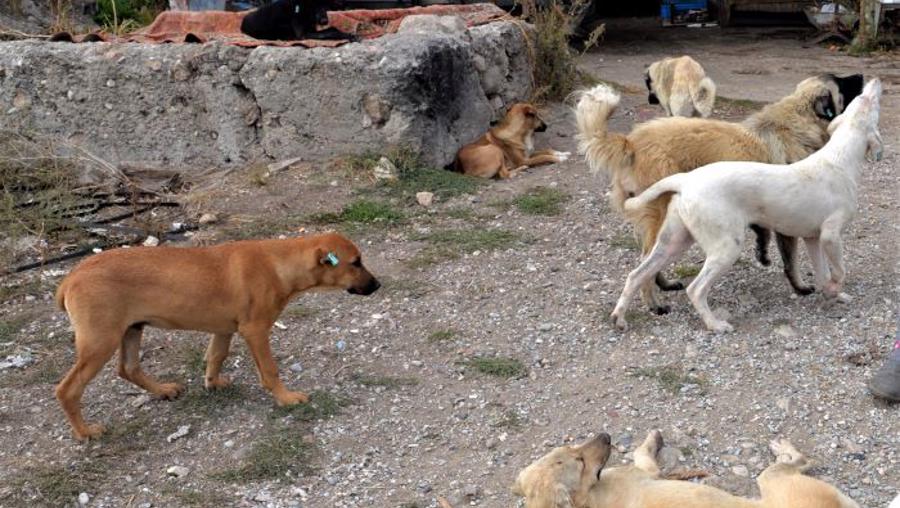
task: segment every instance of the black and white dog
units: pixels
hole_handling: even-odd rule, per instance
[[[245,34],[257,39],[268,40],[292,40],[311,39],[358,40],[355,35],[342,32],[332,27],[322,30],[317,30],[317,25],[328,25],[328,19],[327,13],[331,10],[339,10],[342,6],[340,0],[277,0],[272,3],[261,7],[250,13],[242,20],[241,31]]]

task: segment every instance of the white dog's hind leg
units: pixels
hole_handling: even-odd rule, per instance
[[[648,283],[652,284],[655,275],[684,252],[693,243],[693,239],[676,212],[670,206],[670,211],[667,216],[651,253],[643,260],[639,266],[628,275],[623,291],[611,316],[615,321],[616,326],[623,330],[627,329],[626,315],[628,306],[638,289]]]
[[[733,331],[733,327],[726,321],[717,318],[709,307],[707,299],[710,290],[715,281],[731,267],[740,255],[741,245],[733,239],[724,238],[715,243],[715,248],[708,249],[704,247],[707,257],[700,272],[694,281],[688,286],[687,291],[688,296],[709,330],[716,332],[728,332]]]

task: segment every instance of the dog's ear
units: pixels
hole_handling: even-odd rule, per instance
[[[320,265],[335,267],[341,262],[335,253],[330,251],[327,251],[319,247],[316,251],[316,256],[319,261]]]
[[[817,116],[822,119],[830,121],[834,119],[837,115],[835,103],[830,91],[826,91],[823,95],[818,96],[814,101],[813,108]]]

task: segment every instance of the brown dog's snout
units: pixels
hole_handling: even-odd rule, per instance
[[[356,294],[366,296],[370,295],[379,289],[381,286],[380,282],[373,276],[369,275],[368,280],[365,285],[359,286],[355,286],[348,288],[348,292],[352,294]]]
[[[596,439],[600,441],[602,444],[606,445],[610,445],[611,443],[611,438],[609,434],[604,432],[598,434]]]

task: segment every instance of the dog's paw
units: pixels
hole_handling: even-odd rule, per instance
[[[615,327],[624,332],[628,330],[628,325],[627,321],[623,312],[614,311],[610,317],[613,320]]]
[[[571,152],[567,152],[555,151],[554,154],[556,158],[557,162],[563,162],[567,161],[570,157],[571,156]]]
[[[221,375],[213,379],[206,378],[205,383],[205,388],[208,390],[212,390],[226,388],[231,385],[231,379]]]
[[[815,292],[815,288],[811,286],[798,286],[794,288],[795,293],[796,293],[801,296],[807,296]]]
[[[279,406],[288,406],[295,405],[301,403],[307,403],[309,400],[309,396],[302,392],[293,392],[287,391],[276,396],[276,401]]]
[[[709,330],[715,333],[727,333],[735,331],[732,325],[726,321],[722,320],[718,320],[707,324]]]
[[[652,307],[652,311],[657,315],[665,315],[671,312],[671,307],[668,305],[657,305]]]
[[[840,292],[835,296],[835,300],[840,303],[850,303],[853,299],[854,298],[846,293]]]
[[[86,424],[83,429],[73,431],[76,440],[84,442],[93,439],[99,438],[105,431],[105,427],[101,424]]]
[[[176,383],[162,383],[159,388],[154,394],[157,398],[165,400],[173,400],[177,398],[184,390],[184,386],[180,384]]]

